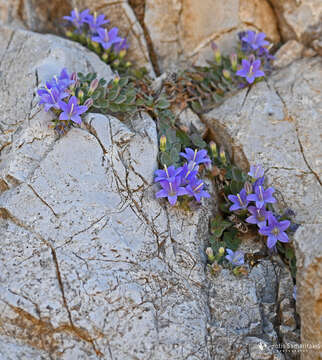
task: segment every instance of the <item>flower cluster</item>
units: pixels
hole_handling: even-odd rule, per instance
[[[116,26],[109,29],[103,27],[111,22],[102,14],[98,15],[95,11],[92,15],[89,9],[84,10],[80,12],[76,8],[71,11],[70,16],[64,16],[63,18],[68,21],[69,25],[72,27],[73,31],[67,31],[66,35],[74,40],[78,41],[88,46],[99,55],[107,63],[117,66],[122,62],[129,45],[126,38],[119,37],[119,30]],[[131,63],[126,63],[128,67]]]
[[[46,112],[50,110],[57,115],[57,119],[55,122],[55,129],[59,132],[65,132],[65,129],[70,127],[72,123],[81,124],[81,115],[87,111],[93,104],[93,99],[88,99],[82,104],[83,95],[79,91],[76,96],[75,88],[77,88],[78,78],[76,73],[69,75],[66,68],[63,68],[59,76],[54,76],[51,80],[46,82],[44,86],[39,88],[37,92],[39,96],[39,105],[43,105]],[[91,84],[91,88],[95,88],[95,84]]]
[[[238,34],[240,42],[240,56],[242,59],[242,63],[239,69],[237,70],[236,75],[240,77],[245,78],[248,84],[252,84],[256,79],[265,76],[265,72],[263,70],[269,71],[271,69],[270,64],[274,57],[269,52],[270,43],[266,39],[266,34],[262,32],[258,33],[254,31],[249,30],[247,31],[243,31]]]
[[[248,223],[257,225],[259,229],[259,234],[267,236],[267,245],[270,249],[275,248],[277,241],[285,243],[289,241],[288,237],[285,231],[290,225],[290,221],[286,220],[280,221],[275,217],[273,213],[266,208],[267,204],[271,204],[276,202],[276,200],[273,196],[274,188],[265,189],[263,185],[264,183],[264,169],[259,165],[252,166],[248,174],[252,183],[246,182],[242,190],[236,195],[229,195],[228,198],[232,203],[229,210],[232,211],[243,211],[248,212],[250,216],[246,220]]]
[[[182,167],[176,168],[173,166],[168,167],[164,165],[164,170],[157,170],[155,173],[156,176],[155,181],[160,183],[162,189],[156,193],[156,198],[167,197],[171,205],[175,205],[179,196],[187,195],[195,198],[197,202],[200,202],[202,197],[209,198],[210,196],[208,192],[204,190],[204,182],[200,179],[197,176],[200,164],[204,164],[206,167],[211,165],[211,161],[206,150],[194,150],[186,147],[185,152],[180,152],[181,157],[185,158],[187,162]]]

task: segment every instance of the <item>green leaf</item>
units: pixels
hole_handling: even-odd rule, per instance
[[[129,78],[127,77],[122,77],[119,81],[119,83],[118,83],[121,88],[128,84]]]
[[[125,102],[127,98],[126,97],[125,95],[121,95],[117,97],[118,98],[114,100],[114,103],[117,104],[121,104]]]
[[[189,136],[184,132],[178,129],[177,131],[176,129],[176,135],[180,142],[184,148],[187,147],[188,147],[192,144],[191,143]]]
[[[94,107],[101,108],[106,108],[110,105],[109,104],[108,100],[104,99],[100,99],[95,102],[94,103]]]
[[[121,89],[120,87],[115,87],[117,88],[112,88],[108,93],[108,97],[110,101],[113,101],[119,96]]]
[[[162,152],[160,156],[160,161],[162,165],[170,166],[172,165],[171,162],[172,162],[171,158],[169,154],[165,152]]]
[[[230,186],[230,190],[232,195],[233,194],[235,195],[241,191],[244,185],[244,184],[245,183],[234,180],[232,180]]]
[[[165,99],[161,99],[157,102],[156,107],[159,109],[166,109],[170,107],[170,102]]]
[[[197,147],[202,149],[206,147],[207,145],[206,143],[199,134],[194,133],[194,134],[191,135],[190,138],[193,144]]]
[[[191,104],[191,107],[193,111],[197,113],[201,113],[203,109],[202,108],[199,102],[195,101],[194,100]]]
[[[215,237],[220,238],[225,230],[233,225],[232,224],[232,223],[223,219],[221,216],[221,215],[218,214],[211,222],[211,232]]]
[[[119,112],[120,110],[120,106],[118,104],[110,103],[109,107],[110,111],[115,112]]]
[[[170,155],[171,163],[174,164],[178,162],[180,158],[179,155],[179,154],[176,148],[174,146],[170,151]]]
[[[234,251],[236,251],[238,248],[241,242],[241,241],[237,236],[237,229],[234,228],[224,232],[223,239],[226,245],[226,247]]]

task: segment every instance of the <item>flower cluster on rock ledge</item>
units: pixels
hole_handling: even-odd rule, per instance
[[[64,16],[63,19],[67,21],[70,29],[66,31],[66,36],[85,45],[98,54],[102,59],[104,61],[112,66],[118,68],[119,66],[128,67],[132,64],[123,60],[129,47],[127,39],[119,36],[119,29],[115,27],[108,29],[105,26],[111,22],[102,14],[97,14],[95,11],[92,15],[89,9],[86,9],[80,12],[76,7],[69,16]]]
[[[156,177],[155,181],[160,183],[162,189],[155,194],[157,198],[167,197],[169,202],[173,206],[176,204],[178,197],[186,195],[195,198],[197,202],[200,202],[203,197],[208,198],[210,197],[209,193],[204,190],[204,181],[198,178],[197,176],[200,164],[204,164],[206,167],[211,165],[211,161],[206,150],[203,149],[198,151],[197,149],[186,148],[184,152],[180,152],[181,157],[185,158],[187,161],[182,167],[176,168],[173,165],[168,168],[164,164],[164,170],[160,169],[155,172]]]
[[[289,241],[288,237],[285,231],[290,225],[290,220],[278,221],[271,211],[266,210],[266,204],[275,203],[276,199],[272,196],[275,191],[272,187],[265,190],[263,186],[264,182],[264,169],[259,165],[253,165],[250,169],[249,175],[251,182],[246,182],[244,188],[236,195],[229,195],[228,199],[233,203],[230,207],[229,211],[247,211],[250,215],[246,220],[248,223],[257,225],[259,229],[259,234],[267,236],[267,246],[271,249],[275,247],[277,241],[284,242],[284,243]],[[251,202],[255,203],[255,205],[248,206]]]

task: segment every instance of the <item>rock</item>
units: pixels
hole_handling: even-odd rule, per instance
[[[1,115],[0,120],[0,149],[1,153],[0,170],[0,192],[18,184],[26,180],[38,165],[39,160],[51,150],[55,142],[54,132],[48,128],[48,122],[51,118],[49,114],[42,111],[36,106],[36,88],[50,78],[60,72],[63,67],[67,67],[69,72],[80,71],[86,73],[96,71],[99,77],[103,77],[109,82],[114,76],[108,66],[101,62],[97,56],[77,43],[62,39],[52,35],[42,35],[29,32],[2,27],[0,31],[0,73],[0,86],[1,92],[0,111]]]
[[[271,0],[271,3],[274,7],[282,37],[284,41],[294,39],[308,46],[311,44],[314,39],[321,39],[322,33],[322,4],[320,0]]]
[[[313,41],[312,44],[313,48],[315,49],[318,54],[322,56],[322,40],[317,39]]]
[[[190,108],[187,108],[182,111],[179,112],[179,115],[178,122],[182,127],[187,129],[190,133],[197,133],[202,136],[202,137],[206,135],[207,130],[206,125],[202,122],[197,114],[193,112]]]
[[[321,224],[305,224],[299,228],[294,237],[297,252],[297,265],[298,269],[297,274],[297,309],[301,316],[302,327],[301,328],[301,338],[303,346],[315,346],[315,351],[313,349],[306,353],[304,359],[309,360],[317,359],[322,357],[321,340],[322,340],[321,329],[322,299],[322,267]]]
[[[145,114],[132,119],[127,125],[112,117],[96,114],[88,114],[85,128],[73,128],[63,137],[57,139],[48,127],[50,117],[35,104],[35,87],[65,66],[70,70],[88,71],[93,69],[108,79],[112,76],[111,70],[96,57],[77,44],[56,37],[3,28],[0,39],[2,80],[1,115],[1,131],[10,133],[13,142],[1,151],[0,163],[7,188],[0,194],[0,283],[1,303],[0,353],[4,358],[27,359],[70,359],[125,358],[170,359],[192,358],[190,354],[206,359],[209,353],[206,341],[208,314],[207,280],[204,270],[204,250],[212,208],[210,203],[201,206],[190,215],[155,199],[157,186],[153,184],[154,172],[157,166],[158,143],[155,122]]]
[[[152,41],[161,71],[167,70],[168,68],[175,67],[180,63],[192,62],[203,63],[205,59],[211,59],[213,55],[210,46],[212,40],[216,41],[225,52],[231,51],[236,44],[238,31],[248,28],[264,31],[273,42],[278,42],[280,39],[274,14],[268,2],[256,0],[246,1],[229,0],[224,2],[217,0],[206,0],[199,2],[191,0],[183,2],[179,0],[146,0],[144,23]]]
[[[88,8],[93,12],[96,11],[105,15],[111,21],[111,25],[119,27],[121,36],[128,38],[130,46],[128,56],[131,61],[135,62],[137,66],[145,66],[152,75],[154,74],[149,55],[147,45],[142,28],[127,0],[116,1],[112,0],[53,0],[49,2],[44,0],[27,0],[25,1],[11,0],[0,3],[0,21],[31,30],[39,32],[50,32],[62,34],[64,22],[62,17],[69,14],[73,7],[77,7],[81,10]]]
[[[232,96],[219,106],[203,116],[204,120],[212,127],[219,143],[226,147],[234,161],[246,170],[250,164],[260,163],[264,166],[268,183],[276,188],[278,198],[284,209],[288,207],[296,212],[296,220],[301,226],[295,235],[294,240],[298,265],[297,278],[297,288],[299,295],[297,310],[301,318],[301,339],[303,343],[321,343],[321,331],[319,323],[321,296],[321,258],[322,244],[320,239],[322,231],[321,180],[322,149],[321,144],[321,95],[322,91],[320,79],[322,75],[322,65],[321,58],[307,58],[294,62],[286,68],[274,73],[267,81],[261,82]],[[305,354],[305,359],[316,359],[315,355]]]
[[[304,50],[304,46],[302,44],[295,40],[289,40],[276,52],[275,57],[276,58],[273,63],[274,67],[277,68],[282,68],[287,66],[294,61],[299,59],[302,55]]]

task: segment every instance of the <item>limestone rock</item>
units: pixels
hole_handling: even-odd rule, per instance
[[[230,0],[223,2],[219,0],[190,1],[172,0],[146,0],[144,23],[150,35],[160,68],[163,71],[182,62],[202,62],[206,58],[211,59],[213,55],[210,48],[210,44],[212,40],[219,44],[224,51],[231,51],[236,44],[237,32],[243,29],[248,28],[264,31],[273,42],[279,42],[279,36],[275,16],[267,0],[244,0],[240,1]]]
[[[157,163],[158,143],[155,122],[145,114],[132,119],[128,124],[121,123],[118,119],[97,114],[88,114],[85,129],[73,128],[64,137],[57,139],[48,127],[50,117],[35,104],[35,87],[65,66],[70,70],[88,71],[95,70],[108,80],[112,75],[110,69],[97,58],[78,45],[59,38],[3,28],[1,32],[1,85],[4,95],[0,98],[1,114],[1,132],[9,132],[13,143],[2,149],[0,161],[7,186],[0,195],[0,230],[1,238],[0,259],[1,327],[0,332],[1,356],[17,359],[96,359],[100,357],[118,359],[174,359],[189,358],[191,354],[206,359],[209,353],[206,341],[208,308],[203,254],[212,207],[209,203],[188,215],[155,199],[156,186],[152,184]]]
[[[22,26],[27,29],[39,32],[44,32],[63,33],[63,22],[62,17],[69,14],[73,7],[77,7],[81,10],[88,8],[93,12],[96,11],[105,15],[110,20],[112,25],[119,27],[121,36],[125,36],[129,39],[130,47],[128,57],[139,66],[145,66],[153,76],[153,71],[143,30],[127,0],[116,1],[112,0],[54,0],[50,1],[44,0],[27,0],[23,1],[17,0],[3,0],[0,5],[0,21],[18,26]]]
[[[50,115],[41,111],[36,105],[36,88],[42,83],[59,73],[63,67],[67,67],[69,72],[97,72],[99,77],[103,77],[108,81],[112,80],[113,74],[109,67],[102,63],[96,55],[78,44],[52,35],[42,35],[20,30],[15,30],[1,26],[0,31],[0,87],[1,91],[0,112],[0,149],[1,153],[0,170],[0,192],[25,180],[38,165],[38,161],[49,152],[55,141],[53,131],[48,128],[48,123],[43,119],[51,120]]]
[[[275,55],[274,55],[276,59],[274,60],[273,64],[275,68],[282,68],[287,66],[293,62],[294,61],[300,59],[304,51],[304,47],[302,44],[295,40],[289,40],[277,51]]]
[[[292,208],[296,214],[296,221],[302,225],[294,237],[298,262],[298,281],[299,305],[297,309],[301,317],[301,326],[302,342],[321,343],[321,332],[319,319],[321,299],[321,255],[322,247],[321,238],[322,228],[321,183],[322,157],[321,136],[322,100],[321,95],[322,91],[320,79],[322,75],[322,65],[321,58],[306,58],[295,62],[286,68],[274,73],[271,78],[248,89],[241,91],[204,116],[204,120],[212,127],[220,142],[225,146],[236,163],[246,169],[252,164],[260,163],[265,167],[268,183],[276,188],[277,196],[284,208]],[[314,355],[305,354],[305,359],[315,359]]]
[[[319,0],[270,0],[275,10],[277,16],[282,37],[284,41],[294,39],[308,46],[316,39],[321,39],[322,35],[322,2]]]

